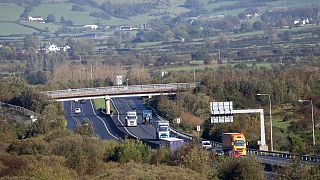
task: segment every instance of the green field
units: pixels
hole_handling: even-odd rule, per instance
[[[105,103],[104,99],[93,99],[93,102],[95,109],[105,109]]]
[[[299,7],[306,6],[307,4],[311,5],[309,4],[314,4],[319,5],[320,1],[318,0],[284,0],[280,1],[270,2],[268,3],[270,7],[279,8],[287,7],[288,8],[295,7]]]
[[[20,18],[20,14],[23,12],[24,8],[15,4],[11,3],[0,3],[0,21],[16,21]]]
[[[170,1],[171,6],[165,9],[153,9],[148,13],[131,17],[127,19],[122,19],[113,17],[109,20],[105,20],[89,16],[90,12],[99,12],[101,9],[86,5],[80,5],[86,10],[83,12],[71,11],[73,5],[76,5],[69,1],[59,1],[43,0],[41,4],[33,8],[28,14],[32,16],[41,16],[45,19],[49,14],[53,14],[58,23],[62,15],[67,20],[72,20],[75,25],[95,24],[97,21],[107,25],[114,25],[116,26],[125,24],[132,25],[137,25],[145,23],[152,19],[161,18],[163,12],[173,16],[190,11],[191,10],[183,7],[185,0],[180,0]],[[237,4],[240,0],[229,0],[208,4],[208,0],[200,0],[206,11],[205,16],[215,16],[220,14],[235,15],[245,10],[245,8],[240,8],[222,11],[213,12],[212,10],[219,7]],[[19,6],[19,5],[11,3],[0,3],[0,21],[17,21],[24,9],[24,5]],[[298,0],[281,0],[273,2],[269,2],[267,7],[262,7],[272,9],[276,8],[291,7],[299,7],[312,4],[319,4],[320,0],[304,0],[306,1]],[[11,24],[0,24],[0,35],[20,34],[29,34],[35,32],[33,29],[24,27],[22,28],[17,25]],[[47,27],[50,32],[56,31],[60,26],[60,25],[45,24],[33,23],[32,26],[39,28],[43,30]],[[111,3],[116,3],[120,4],[127,3],[139,3],[154,2],[154,0],[110,0]],[[95,0],[100,5],[107,1],[103,0]]]
[[[75,11],[71,11],[72,5],[75,5],[72,3],[63,2],[59,3],[44,3],[40,5],[35,7],[30,13],[30,15],[35,16],[41,16],[45,19],[49,14],[53,14],[57,20],[55,21],[59,21],[62,15],[66,20],[72,20],[75,25],[92,24],[96,21],[96,18],[94,17],[89,16],[90,13],[98,10],[92,7],[88,6],[82,6],[84,7],[86,11],[82,12]]]
[[[2,36],[16,34],[33,34],[31,33],[36,32],[36,30],[29,28],[13,23],[6,23],[0,22],[0,35]]]

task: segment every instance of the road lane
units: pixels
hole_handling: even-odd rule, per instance
[[[97,135],[102,139],[110,140],[113,139],[119,139],[119,137],[117,137],[122,135],[117,134],[117,128],[111,123],[112,121],[110,117],[99,117],[96,112],[94,108],[91,100],[88,100],[83,103],[70,101],[66,101],[64,102],[64,106],[65,118],[67,119],[68,123],[67,128],[70,129],[74,130],[75,129],[77,125],[81,124],[82,122],[86,120],[90,122],[93,127],[96,134]],[[74,109],[79,106],[81,110],[81,113],[77,114],[74,113]]]
[[[114,116],[119,116],[119,121],[121,122],[117,123],[126,126],[123,128],[131,134],[143,140],[152,140],[156,139],[156,132],[154,128],[150,125],[146,124],[143,124],[142,115],[142,111],[139,110],[134,104],[131,100],[131,98],[113,98],[112,101],[118,112],[115,112]],[[137,126],[135,127],[127,127],[125,118],[128,111],[134,111],[132,110],[136,110],[138,114]]]
[[[71,101],[65,101],[64,104],[64,114],[67,121],[67,128],[70,129],[75,129],[78,124],[80,123],[79,120],[74,117],[74,109],[72,105]]]

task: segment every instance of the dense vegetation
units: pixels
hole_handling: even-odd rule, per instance
[[[0,176],[21,178],[50,179],[56,178],[77,179],[82,176],[86,178],[113,179],[127,178],[138,179],[154,178],[175,179],[247,179],[251,177],[262,179],[261,167],[253,158],[243,159],[216,158],[204,151],[195,144],[182,148],[172,155],[167,149],[160,149],[154,152],[140,141],[126,140],[122,143],[99,140],[95,135],[93,128],[85,123],[79,126],[72,132],[65,129],[66,125],[61,104],[51,103],[38,91],[84,87],[110,86],[114,84],[117,75],[123,75],[129,84],[184,82],[199,81],[201,85],[196,90],[184,93],[180,93],[173,97],[161,97],[150,100],[144,100],[146,105],[152,106],[176,128],[197,135],[194,127],[201,125],[201,138],[220,141],[222,132],[245,132],[250,147],[256,148],[259,135],[259,119],[257,115],[234,115],[234,122],[229,124],[210,124],[210,101],[234,101],[234,109],[263,108],[265,112],[267,145],[270,141],[270,128],[268,110],[268,99],[264,97],[257,97],[256,93],[270,93],[272,102],[274,150],[303,154],[320,154],[320,147],[318,141],[320,137],[319,123],[320,111],[319,36],[319,5],[306,2],[292,1],[289,7],[285,7],[286,0],[237,0],[233,1],[215,0],[189,0],[183,1],[157,0],[111,1],[78,0],[50,2],[44,0],[12,1],[0,0],[11,11],[20,15],[5,13],[1,17],[1,27],[6,27],[8,22],[17,25],[18,29],[29,28],[35,33],[26,35],[20,33],[14,34],[16,29],[11,29],[8,37],[0,33],[0,61],[1,65],[0,102],[6,102],[25,107],[42,114],[37,121],[29,126],[9,117],[0,116]],[[294,162],[291,166],[278,170],[289,179],[319,178],[319,168],[308,166],[301,167],[299,162]],[[297,99],[308,99],[313,100],[315,123],[316,148],[312,144],[311,105],[299,103]],[[60,47],[71,46],[68,51],[46,53],[44,48],[53,43]],[[45,23],[27,22],[29,15],[42,16]],[[136,27],[137,31],[120,31],[120,25]],[[86,24],[100,25],[97,30],[82,28]],[[183,122],[179,125],[174,122],[179,116]],[[51,12],[56,8],[60,12]],[[3,7],[0,11],[8,12]]]
[[[231,177],[244,177],[249,176],[263,179],[262,168],[257,161],[252,158],[247,158],[242,161],[228,158],[216,158],[205,150],[197,143],[193,143],[180,149],[174,153],[165,148],[161,148],[154,152],[146,145],[142,142],[137,140],[125,140],[122,143],[114,141],[102,141],[95,135],[93,129],[86,124],[77,126],[73,132],[66,129],[62,110],[59,104],[53,104],[43,99],[31,103],[36,104],[42,102],[47,105],[41,108],[41,114],[37,121],[26,128],[18,128],[20,124],[24,125],[24,122],[18,122],[8,117],[1,116],[0,135],[0,177],[13,178],[25,178],[48,179],[63,177],[69,179],[76,179],[82,176],[88,178],[148,178],[152,177],[157,178],[161,177],[165,179],[178,178],[192,179],[196,178],[205,179],[217,179],[215,178],[227,179]],[[12,96],[4,96],[13,99],[19,98],[19,94],[25,94],[25,89],[20,89],[24,86],[28,87],[22,80],[15,79],[17,83],[8,84],[12,79],[5,79],[0,83],[6,84],[8,88],[3,90],[13,89],[8,93]],[[235,174],[232,166],[237,167],[240,163],[247,165]],[[250,171],[251,167],[255,167],[256,171]],[[30,108],[29,105],[16,103]],[[9,102],[12,100],[8,99],[3,101]]]

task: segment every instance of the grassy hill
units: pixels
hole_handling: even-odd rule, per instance
[[[168,0],[169,5],[162,9],[158,8],[150,10],[146,13],[140,14],[123,19],[112,16],[110,19],[103,19],[90,16],[90,13],[96,12],[100,12],[104,11],[98,7],[103,3],[107,1],[103,0],[97,0],[93,1],[99,6],[95,6],[88,4],[76,4],[71,1],[61,0],[44,0],[38,5],[34,6],[28,14],[32,16],[41,16],[45,18],[50,14],[54,15],[58,22],[62,16],[67,20],[71,20],[77,26],[88,24],[102,23],[108,25],[114,25],[131,24],[131,25],[144,23],[151,19],[161,18],[161,16],[166,15],[176,16],[176,15],[191,11],[183,6],[186,0]],[[0,36],[4,36],[12,34],[27,34],[37,31],[33,29],[25,27],[20,27],[12,22],[17,21],[27,5],[26,4],[8,3],[8,1],[0,0]],[[215,16],[220,14],[235,15],[244,11],[247,7],[241,7],[241,4],[242,0],[229,0],[225,1],[199,0],[202,4],[204,16]],[[288,7],[298,7],[313,4],[318,4],[320,0],[308,0],[304,1],[298,0],[279,0],[277,1],[269,2],[265,3],[264,7],[258,7],[261,8],[268,9]],[[156,0],[108,0],[113,4],[151,3],[160,2]],[[48,28],[49,31],[54,31],[61,26],[58,24],[42,24],[36,23],[30,24],[27,24],[42,29]],[[72,7],[76,5],[80,6],[84,11],[72,11]],[[238,4],[240,7],[237,8]]]

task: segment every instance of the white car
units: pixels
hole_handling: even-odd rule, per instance
[[[78,107],[76,108],[75,109],[75,114],[81,113],[81,109]]]
[[[205,140],[201,142],[203,148],[208,149],[208,150],[212,148],[212,145],[210,141],[205,141]]]

